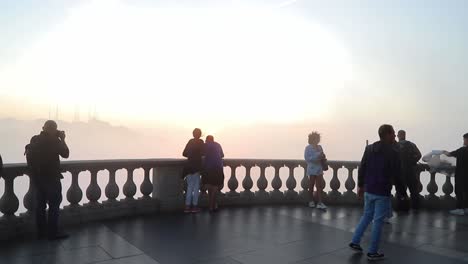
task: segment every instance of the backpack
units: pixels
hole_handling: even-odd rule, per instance
[[[26,156],[26,159],[29,171],[34,174],[40,172],[41,162],[41,154],[40,149],[38,145],[37,138],[37,136],[35,136],[31,139],[31,143],[26,145],[25,147],[25,151],[24,155]]]

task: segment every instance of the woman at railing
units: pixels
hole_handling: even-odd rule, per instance
[[[218,208],[216,200],[217,195],[220,188],[223,184],[224,180],[223,163],[224,154],[222,148],[220,144],[214,141],[214,137],[210,135],[208,137],[207,135],[204,151],[205,158],[204,167],[202,175],[202,184],[208,189],[208,194],[209,212],[216,212]]]
[[[322,194],[323,188],[322,184],[323,178],[323,162],[326,158],[322,147],[319,145],[321,138],[320,134],[316,132],[312,132],[308,137],[308,141],[309,145],[305,149],[304,157],[307,164],[307,174],[310,180],[309,185],[310,198],[309,207],[314,208],[325,210],[327,208],[322,200]],[[316,196],[317,198],[315,203],[314,199],[314,185],[317,189]]]

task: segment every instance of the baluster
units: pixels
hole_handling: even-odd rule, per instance
[[[144,179],[140,187],[140,190],[143,195],[143,199],[151,199],[151,197],[150,196],[153,190],[153,185],[150,180],[150,172],[151,168],[144,168]]]
[[[4,215],[6,218],[13,217],[16,211],[18,210],[19,206],[19,201],[17,197],[14,192],[14,181],[16,177],[16,175],[8,175],[4,173],[3,176],[4,181],[5,179],[4,193],[1,199],[0,200],[0,210]]]
[[[230,190],[228,194],[228,196],[235,197],[239,196],[239,193],[235,191],[237,189],[239,184],[237,179],[236,176],[236,171],[237,165],[234,165],[230,166],[231,170],[231,174],[230,178],[228,182],[228,187]]]
[[[244,189],[245,190],[241,193],[241,197],[248,198],[252,198],[254,197],[254,193],[250,190],[253,186],[253,182],[251,176],[251,171],[252,165],[250,164],[246,164],[245,166],[246,170],[246,174],[244,180],[242,181],[242,185]]]
[[[282,186],[282,181],[280,177],[280,168],[283,166],[281,165],[273,165],[273,166],[275,169],[275,175],[272,181],[272,186],[274,190],[270,193],[270,197],[274,200],[281,200],[284,196],[280,189]]]
[[[456,199],[450,195],[453,193],[454,189],[454,188],[451,182],[451,175],[447,175],[446,178],[445,182],[442,187],[443,193],[444,191],[444,197],[443,195],[442,199],[444,206],[444,208],[453,208],[455,205]]]
[[[127,168],[127,180],[123,187],[123,192],[126,197],[125,199],[127,200],[131,200],[135,199],[133,197],[136,193],[136,185],[133,180],[134,168]]]
[[[347,190],[344,194],[344,201],[347,203],[353,203],[358,201],[356,193],[353,192],[356,186],[356,183],[354,179],[353,178],[353,172],[355,168],[356,167],[346,167],[348,171],[348,175],[347,179],[345,183],[345,187]]]
[[[429,193],[430,194],[426,196],[427,207],[431,208],[435,208],[438,207],[439,197],[438,198],[435,194],[437,193],[438,189],[438,188],[437,184],[435,180],[436,172],[430,172],[430,181],[427,186],[427,190]]]
[[[35,194],[35,190],[33,181],[32,176],[31,177],[28,173],[27,175],[29,179],[29,185],[28,190],[23,199],[23,203],[25,207],[27,210],[26,214],[31,214],[34,210],[35,204],[35,200],[34,196]]]
[[[109,174],[109,179],[108,183],[105,188],[105,194],[108,200],[106,201],[111,203],[113,202],[116,202],[116,198],[118,197],[119,193],[119,187],[116,182],[116,173],[117,169],[115,168],[110,168],[109,170],[108,168]]]
[[[336,166],[331,166],[329,167],[333,169],[333,176],[330,182],[330,187],[332,190],[328,193],[329,198],[336,201],[337,200],[342,196],[339,190],[341,184],[338,177],[338,171],[341,166],[334,165]]]
[[[266,192],[266,189],[268,185],[268,181],[266,178],[265,172],[266,168],[265,166],[259,166],[260,168],[260,176],[258,180],[257,181],[257,186],[259,189],[260,190],[256,192],[256,198],[260,200],[266,200],[270,197],[269,196],[268,192]]]
[[[98,201],[101,196],[101,189],[98,184],[97,181],[97,174],[99,170],[95,169],[91,169],[93,170],[90,170],[91,176],[91,181],[86,191],[86,195],[89,201],[88,205],[89,205],[93,206],[98,205]]]
[[[294,171],[295,167],[291,166],[288,166],[289,171],[289,175],[287,180],[286,181],[286,186],[288,189],[285,193],[285,195],[286,199],[291,200],[293,200],[297,198],[298,194],[294,189],[296,188],[297,184],[297,182],[294,176]]]
[[[71,182],[70,188],[67,190],[67,194],[66,195],[67,199],[70,204],[69,206],[72,207],[78,207],[79,203],[82,199],[83,195],[83,193],[78,183],[78,179],[80,171],[76,170],[71,170],[70,172],[72,177]]]
[[[301,199],[304,201],[308,201],[310,196],[309,191],[310,180],[308,175],[307,172],[307,165],[303,166],[301,166],[304,170],[304,175],[301,181],[301,184],[302,190],[300,193]]]

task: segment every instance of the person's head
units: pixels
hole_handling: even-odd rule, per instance
[[[381,141],[385,143],[394,143],[395,141],[395,133],[394,129],[391,125],[385,124],[381,126],[380,125],[378,132],[379,136]]]
[[[319,144],[321,139],[321,135],[317,132],[315,131],[311,133],[308,136],[308,143],[314,145],[315,145]]]
[[[464,139],[464,146],[468,146],[468,133],[467,133],[466,134],[465,133],[463,137]]]
[[[193,137],[197,139],[201,138],[202,134],[202,133],[201,129],[197,128],[196,127],[193,131]]]
[[[43,128],[43,132],[44,132],[48,135],[53,136],[57,135],[58,129],[57,131],[58,126],[56,122],[52,120],[47,120],[44,125]]]
[[[212,135],[208,135],[206,138],[206,142],[214,142],[214,137]]]
[[[399,130],[397,136],[399,140],[399,141],[403,141],[406,140],[406,131],[403,130]]]

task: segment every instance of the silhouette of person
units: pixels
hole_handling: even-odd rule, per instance
[[[200,190],[200,180],[202,168],[202,162],[204,143],[201,138],[202,132],[199,128],[193,129],[193,138],[189,140],[183,152],[183,156],[187,158],[188,160],[183,170],[183,177],[185,177],[187,183],[187,187],[185,203],[185,213],[197,213],[201,211],[198,207],[198,202]]]
[[[202,183],[206,186],[208,190],[209,200],[209,208],[210,212],[215,212],[218,210],[218,206],[216,200],[217,195],[224,182],[223,160],[224,156],[223,150],[220,144],[214,141],[214,137],[210,135],[206,137],[206,141],[204,151],[205,158],[204,167],[202,178]]]
[[[400,191],[404,192],[399,195],[407,196],[407,189],[409,189],[411,198],[411,206],[414,210],[418,210],[420,206],[419,196],[419,188],[420,184],[418,175],[417,174],[417,163],[422,157],[421,153],[417,146],[413,142],[406,140],[406,133],[403,129],[398,132],[399,145],[401,161],[402,171],[402,183],[404,183],[404,188]]]
[[[47,238],[50,240],[63,239],[68,237],[68,235],[58,231],[60,205],[62,198],[62,192],[61,179],[63,178],[60,167],[60,157],[69,158],[69,149],[65,141],[66,136],[64,131],[59,131],[56,121],[51,120],[47,120],[44,125],[41,133],[32,137],[29,144],[25,147],[25,153],[30,171],[32,182],[36,191],[36,205],[35,209],[37,230],[39,239]],[[46,218],[46,208],[48,205],[48,214]]]

